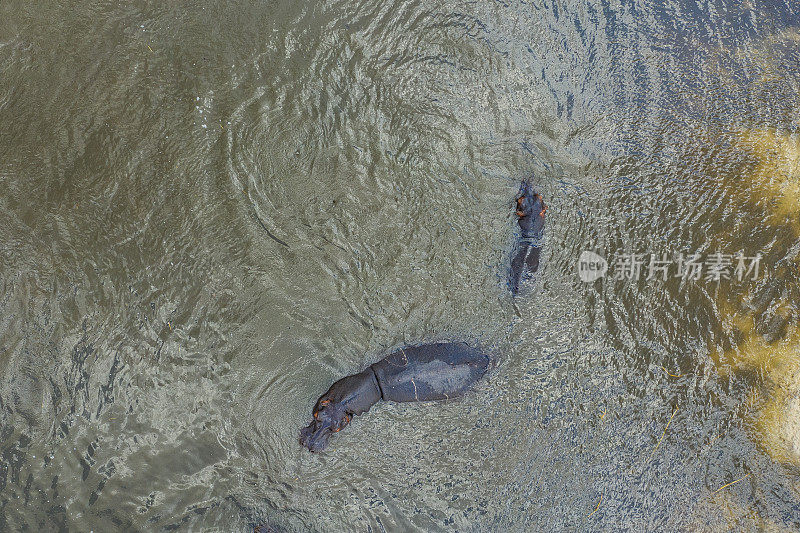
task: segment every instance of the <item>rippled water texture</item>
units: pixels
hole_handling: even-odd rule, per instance
[[[11,0],[0,6],[0,531],[239,530],[266,523],[278,531],[794,530],[800,527],[800,339],[798,320],[800,9],[789,0],[448,2],[25,2]],[[502,353],[488,377],[462,399],[438,404],[379,404],[334,438],[327,453],[311,454],[296,442],[315,400],[335,380],[371,364],[398,345],[464,339]],[[585,285],[575,273],[583,249],[601,253],[762,253],[766,275],[748,283],[604,279]],[[547,238],[538,279],[514,305],[504,283],[515,230],[511,205],[519,179],[531,175],[549,204]]]

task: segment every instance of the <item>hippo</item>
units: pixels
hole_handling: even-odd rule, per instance
[[[544,219],[547,208],[541,196],[535,192],[529,180],[524,180],[521,184],[516,201],[516,213],[520,230],[520,236],[517,242],[512,256],[509,280],[509,287],[512,295],[518,295],[520,283],[529,278],[538,270],[544,227]]]
[[[359,373],[347,376],[335,382],[317,401],[313,411],[313,421],[301,430],[300,443],[313,452],[322,451],[327,445],[330,435],[344,429],[356,415],[365,414],[377,401],[411,402],[449,399],[461,395],[486,373],[491,358],[480,349],[472,347],[462,342],[449,342],[406,347],[392,353]]]

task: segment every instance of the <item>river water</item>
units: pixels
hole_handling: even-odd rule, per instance
[[[10,0],[0,7],[0,531],[243,531],[263,523],[278,531],[654,531],[795,530],[800,527],[800,471],[791,458],[770,452],[769,435],[757,415],[769,397],[774,366],[733,357],[746,319],[767,340],[788,338],[797,319],[798,273],[797,131],[800,124],[800,7],[787,0],[376,2],[225,1],[29,2]],[[380,404],[333,438],[327,452],[313,455],[296,442],[315,400],[334,380],[363,368],[398,346],[440,340],[466,340],[499,353],[492,371],[464,398],[438,404]],[[511,206],[520,179],[530,175],[550,206],[541,269],[523,296],[512,301],[504,282],[516,228]],[[686,280],[611,275],[620,254],[711,254],[763,255],[758,279]],[[608,276],[588,284],[577,276],[578,256],[588,249],[610,262]]]

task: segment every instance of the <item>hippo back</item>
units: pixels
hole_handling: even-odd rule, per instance
[[[383,399],[400,402],[439,400],[460,395],[485,374],[489,364],[489,357],[479,349],[471,347],[464,343],[438,343],[427,345],[403,348],[372,365],[380,387]]]

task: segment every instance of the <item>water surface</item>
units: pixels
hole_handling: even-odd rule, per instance
[[[788,1],[309,2],[5,2],[0,11],[0,530],[243,531],[261,522],[286,531],[780,530],[800,528],[798,468],[771,455],[753,417],[770,376],[712,355],[738,346],[732,317],[752,315],[761,333],[780,339],[796,318],[798,211],[777,208],[767,177],[798,180],[783,147],[797,143],[800,10]],[[378,405],[333,439],[328,453],[313,455],[296,443],[316,398],[337,378],[359,370],[399,345],[464,339],[502,353],[489,376],[461,400],[438,404]],[[769,274],[748,284],[608,279],[584,285],[575,273],[583,249],[603,253],[762,253]],[[513,303],[504,283],[515,227],[510,207],[520,178],[532,175],[550,207],[542,267],[527,296]],[[774,135],[765,149],[752,135]]]

